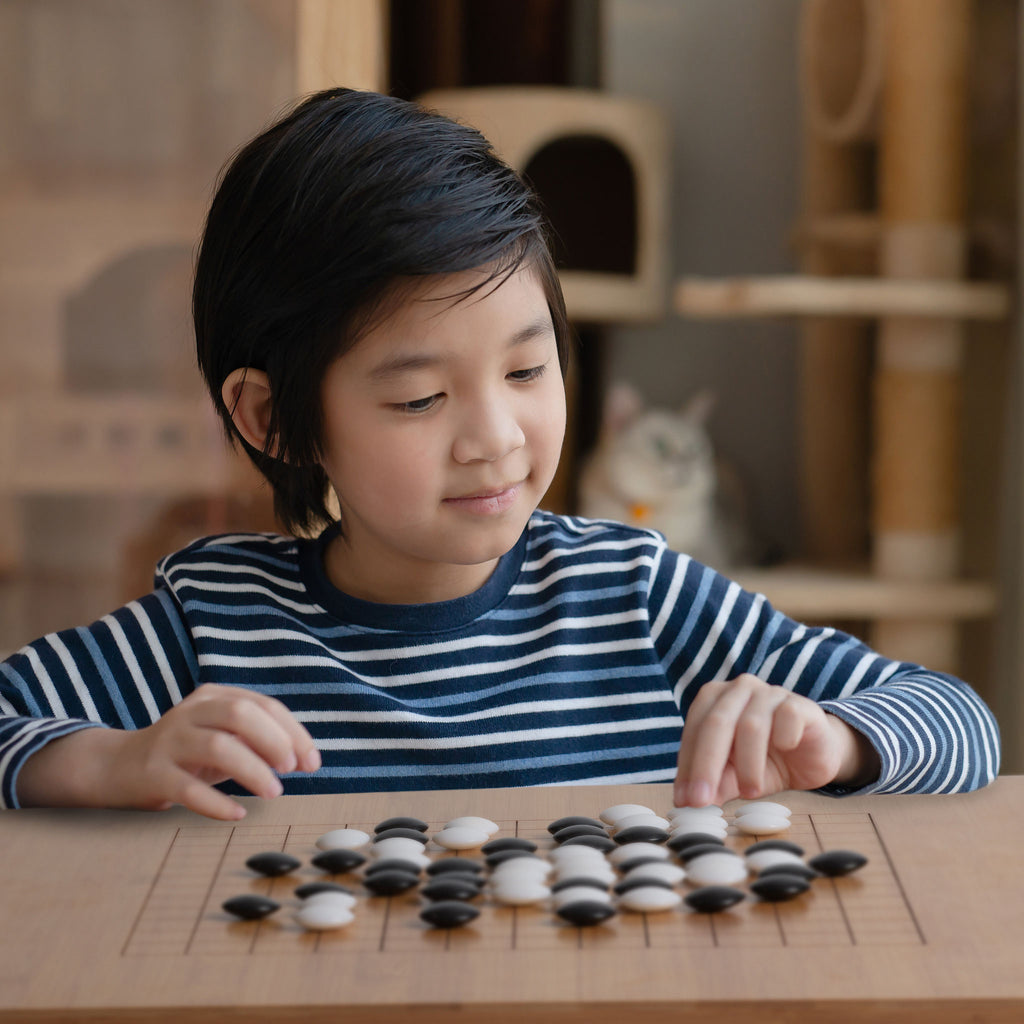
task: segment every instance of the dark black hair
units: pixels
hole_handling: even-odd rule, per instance
[[[497,157],[487,140],[476,130],[411,103],[382,95],[339,88],[316,93],[241,149],[226,168],[210,208],[196,266],[193,311],[199,365],[230,438],[239,440],[272,487],[276,514],[286,528],[300,533],[330,522],[327,479],[319,463],[322,447],[321,382],[330,363],[355,343],[374,318],[385,314],[399,284],[411,278],[490,267],[492,281],[528,265],[543,286],[553,321],[563,374],[568,360],[569,334],[563,299],[538,202],[519,176]],[[239,436],[220,393],[228,374],[244,366],[265,371],[271,388],[271,420],[266,449],[257,452]]]

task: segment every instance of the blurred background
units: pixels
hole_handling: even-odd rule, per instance
[[[1015,306],[1019,275],[1020,7],[1014,0],[257,0],[0,0],[0,653],[50,630],[86,623],[149,589],[155,560],[201,534],[275,527],[268,494],[245,462],[226,447],[193,363],[189,289],[195,248],[220,167],[239,146],[307,92],[335,84],[377,89],[424,102],[476,124],[535,186],[549,213],[578,346],[570,380],[570,429],[563,466],[546,504],[559,512],[591,511],[618,500],[624,517],[669,531],[697,507],[728,526],[724,569],[801,620],[842,625],[884,651],[964,675],[994,707],[1003,729],[1007,770],[1024,770],[1024,700],[1022,339]],[[676,417],[668,435],[642,434],[630,461],[651,459],[661,492],[632,495],[614,468],[628,428],[656,408]],[[712,448],[714,493],[687,491],[673,443],[695,433]],[[626,414],[608,409],[629,386]]]

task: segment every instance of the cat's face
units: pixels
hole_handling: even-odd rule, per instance
[[[672,494],[676,499],[685,495],[696,502],[705,498],[713,491],[715,475],[712,447],[708,436],[702,425],[681,414],[675,414],[662,410],[651,410],[641,414],[618,433],[612,441],[609,453],[609,470],[623,494],[638,502],[656,502]]]

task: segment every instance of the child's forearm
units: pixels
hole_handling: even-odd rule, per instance
[[[876,750],[864,735],[833,714],[829,713],[827,719],[841,753],[840,766],[833,781],[836,784],[853,788],[859,788],[876,780],[879,776],[881,769],[881,761]]]
[[[122,731],[103,728],[86,728],[54,740],[26,760],[17,777],[16,789],[19,803],[22,807],[43,806],[86,807],[117,806],[117,795],[110,788],[116,781],[108,767],[117,757],[125,735]]]

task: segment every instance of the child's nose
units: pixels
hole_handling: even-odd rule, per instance
[[[455,460],[461,463],[476,461],[496,461],[525,444],[525,436],[512,409],[500,401],[483,400],[468,409],[453,444],[452,453]]]

